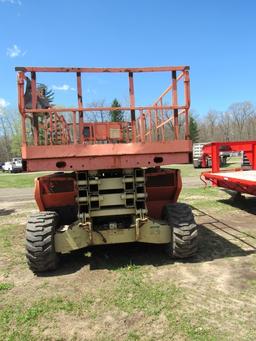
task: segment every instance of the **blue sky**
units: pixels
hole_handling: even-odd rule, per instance
[[[225,110],[231,103],[248,100],[255,103],[256,90],[255,86],[256,24],[256,1],[251,0],[192,0],[136,0],[72,0],[0,0],[0,104],[16,108],[17,96],[15,66],[78,66],[91,67],[187,65],[191,66],[191,85],[192,109],[201,117],[210,109]],[[127,101],[127,79],[122,75],[106,75],[98,74],[83,78],[85,103],[95,100],[104,100],[108,105],[115,96],[125,105]],[[145,75],[144,81],[140,74],[135,78],[136,101],[138,105],[149,105],[168,84],[168,75]],[[75,100],[75,80],[68,75],[59,75],[52,77],[48,76],[39,80],[54,88],[56,96],[55,100],[57,104],[73,104]]]

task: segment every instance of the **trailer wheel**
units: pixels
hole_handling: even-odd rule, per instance
[[[163,214],[165,219],[169,223],[172,233],[172,239],[170,243],[166,246],[166,250],[169,256],[179,258],[187,258],[193,256],[197,252],[198,246],[198,228],[195,222],[193,214],[191,208],[187,204],[181,203],[177,203],[175,204],[170,204],[165,206]]]
[[[195,169],[200,168],[201,168],[201,162],[198,160],[194,160],[193,162],[193,166]]]
[[[58,222],[59,218],[57,212],[45,211],[34,214],[29,217],[26,229],[26,256],[28,265],[31,270],[35,273],[47,271],[56,269],[58,263],[59,257],[54,248],[54,235],[55,231],[58,226]]]

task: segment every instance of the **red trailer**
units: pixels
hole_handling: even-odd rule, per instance
[[[26,242],[27,256],[29,267],[35,272],[50,270],[56,268],[59,254],[93,245],[133,242],[140,242],[165,244],[170,256],[187,257],[194,255],[197,248],[197,228],[190,208],[184,204],[178,204],[177,200],[181,189],[181,179],[179,170],[161,167],[175,163],[189,163],[191,158],[192,144],[189,138],[189,120],[188,116],[190,104],[189,67],[185,66],[172,67],[120,68],[17,67],[19,108],[22,122],[22,157],[28,171],[57,171],[57,173],[35,179],[35,198],[40,212],[30,217],[27,225]],[[122,107],[87,107],[83,95],[82,74],[85,78],[88,73],[120,73],[127,74],[130,104]],[[51,106],[47,102],[42,89],[36,84],[41,73],[69,73],[76,77],[78,106],[61,107]],[[136,73],[167,72],[170,76],[170,86],[150,105],[139,106],[135,104],[134,78]],[[92,122],[89,113],[120,110],[129,112],[129,118],[124,121],[114,122]]]
[[[228,189],[233,190],[239,193],[245,193],[249,194],[256,195],[256,141],[235,141],[231,142],[215,142],[208,144],[203,147],[203,158],[207,158],[208,155],[211,155],[212,159],[212,172],[204,172],[200,175],[205,179],[211,181],[213,186],[223,187]],[[219,152],[224,149],[222,148],[226,148],[230,151],[237,152],[244,152],[249,161],[251,166],[250,169],[241,167],[234,169],[220,170]]]

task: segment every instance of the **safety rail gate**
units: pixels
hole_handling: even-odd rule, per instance
[[[25,67],[15,67],[18,72],[18,102],[22,123],[22,157],[25,161],[27,170],[31,171],[46,170],[86,170],[118,168],[151,167],[175,163],[189,163],[192,147],[189,137],[190,80],[189,79],[189,66],[171,67],[119,68]],[[128,77],[130,105],[116,108],[110,107],[89,107],[84,105],[82,85],[82,74],[91,73],[126,73]],[[76,76],[78,106],[66,108],[42,104],[44,97],[37,85],[38,73],[56,73],[72,73]],[[135,106],[134,74],[144,72],[168,72],[170,76],[170,84],[164,92],[149,106]],[[116,111],[114,110],[130,111],[130,120],[119,122],[97,122],[85,121],[91,112]]]
[[[212,185],[224,188],[235,191],[241,193],[245,193],[253,195],[256,195],[256,141],[243,141],[221,142],[214,142],[203,146],[203,159],[205,160],[207,156],[211,156],[212,160],[212,171],[202,172],[201,179],[204,181],[203,179],[211,181]],[[219,153],[224,148],[231,152],[244,152],[248,159],[250,163],[250,169],[242,167],[237,168],[233,169],[220,169],[220,162]]]

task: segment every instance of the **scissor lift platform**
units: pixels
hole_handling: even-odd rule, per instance
[[[17,67],[18,77],[19,110],[21,114],[22,126],[22,157],[26,164],[26,170],[31,171],[54,170],[61,171],[75,171],[105,169],[111,169],[160,166],[175,163],[189,163],[192,147],[189,137],[189,121],[188,117],[190,104],[189,67],[184,66],[168,67],[122,68],[69,68],[41,67]],[[128,78],[130,105],[116,108],[110,107],[91,107],[85,104],[82,77],[86,77],[88,73],[126,73]],[[64,108],[45,104],[45,99],[38,86],[38,81],[42,73],[67,73],[75,75],[77,86],[77,106]],[[136,73],[168,72],[170,76],[170,84],[154,102],[146,106],[136,106],[135,101],[134,80]],[[110,112],[117,110],[126,111],[126,121],[117,122],[92,120],[92,113]]]

